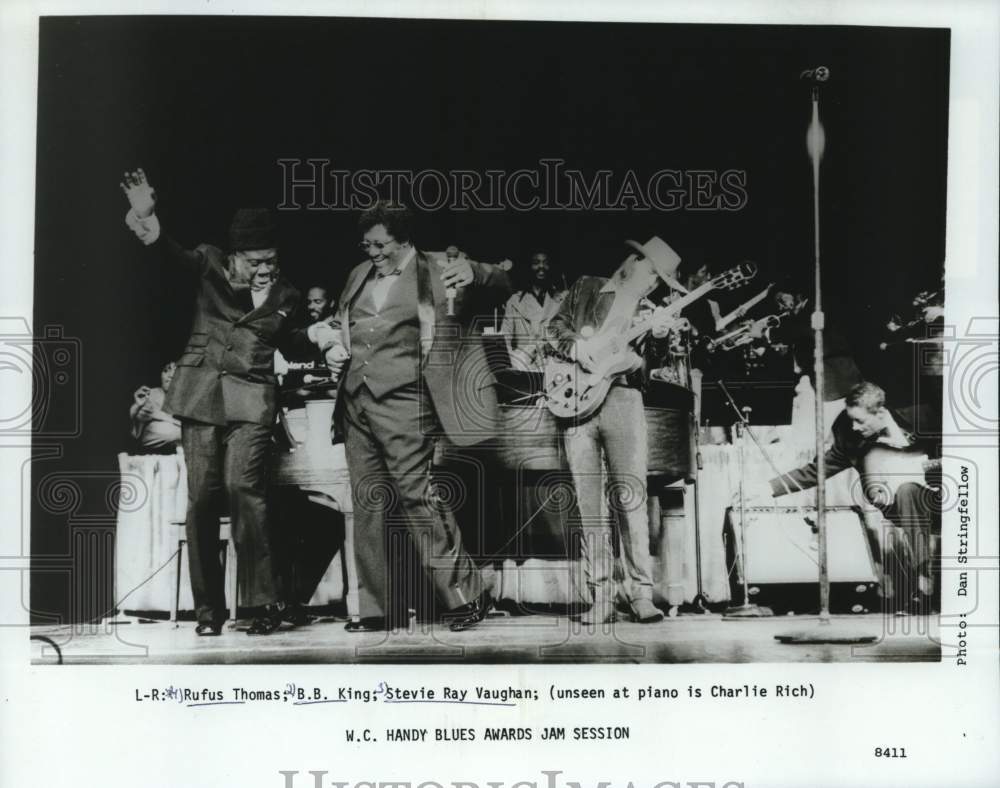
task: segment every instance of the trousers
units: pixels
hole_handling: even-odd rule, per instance
[[[602,472],[602,451],[607,465],[608,494],[619,516],[612,518],[619,529],[625,595],[631,600],[652,598],[652,575],[649,548],[649,522],[646,493],[648,450],[647,430],[641,392],[633,388],[616,385],[612,387],[599,411],[588,419],[567,429],[563,435],[568,462],[573,478],[581,518],[580,543],[582,565],[585,582],[593,589],[611,582],[614,576],[614,556],[609,525],[602,513],[602,497],[605,493]]]
[[[345,453],[350,473],[355,532],[355,557],[359,579],[359,606],[361,618],[385,618],[397,612],[391,609],[393,579],[388,572],[390,543],[397,556],[401,547],[398,541],[405,534],[413,544],[422,567],[431,580],[437,599],[448,611],[476,600],[483,589],[479,570],[466,552],[454,513],[435,493],[431,477],[435,440],[423,431],[433,419],[433,405],[422,385],[413,382],[376,399],[364,384],[344,402]]]
[[[186,527],[191,585],[198,621],[204,623],[222,623],[228,617],[219,544],[219,516],[228,508],[246,606],[257,607],[278,602],[271,560],[266,498],[271,429],[266,425],[244,422],[233,422],[223,427],[184,419],[182,423],[182,439],[188,478],[188,501]]]
[[[898,487],[891,505],[882,510],[884,515],[895,527],[887,540],[892,564],[891,571],[894,604],[898,607],[913,599],[938,594],[936,587],[939,577],[939,571],[933,546],[934,536],[940,534],[940,518],[937,494],[930,488],[908,481]]]

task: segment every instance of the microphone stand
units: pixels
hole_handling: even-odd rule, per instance
[[[746,405],[741,409],[737,408],[724,384],[720,378],[718,382],[737,415],[737,420],[733,426],[737,446],[740,478],[739,485],[739,511],[741,579],[743,594],[743,604],[726,609],[724,618],[731,619],[761,618],[773,616],[773,611],[769,608],[750,603],[749,591],[746,534],[746,511],[744,491],[745,487],[745,430],[749,431],[749,415],[752,409]],[[757,442],[751,431],[751,437]]]
[[[820,164],[825,148],[825,132],[819,117],[819,86],[829,78],[829,70],[821,66],[812,72],[803,72],[814,80],[811,92],[812,115],[807,135],[807,147],[812,165],[813,181],[814,257],[814,310],[810,324],[814,332],[815,406],[815,435],[817,472],[816,491],[820,609],[818,628],[774,635],[781,643],[859,643],[874,642],[877,638],[831,627],[829,606],[830,590],[828,566],[828,548],[825,497],[826,474],[824,409],[825,375],[823,333],[825,318],[822,308],[822,275],[820,245]]]

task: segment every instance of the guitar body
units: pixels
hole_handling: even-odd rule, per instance
[[[642,362],[632,346],[633,342],[651,329],[653,320],[647,319],[626,327],[621,326],[620,320],[611,320],[612,327],[599,333],[591,340],[593,357],[599,360],[592,370],[584,370],[578,363],[550,357],[546,362],[545,383],[546,406],[555,417],[583,419],[594,413],[603,402],[615,378],[638,368]],[[756,276],[756,267],[750,263],[744,263],[727,271],[668,305],[669,314],[675,317],[680,315],[682,309],[713,289],[733,289]],[[627,282],[624,288],[625,302],[637,301],[648,285],[632,292]],[[632,306],[625,318],[631,321]]]
[[[642,360],[626,345],[625,349],[614,355],[605,357],[599,367],[591,371],[586,371],[577,363],[550,358],[546,363],[544,380],[546,403],[549,410],[555,417],[566,419],[585,419],[594,413],[602,404],[615,378],[636,368]]]
[[[862,463],[861,473],[862,487],[869,501],[880,508],[885,508],[893,503],[898,489],[902,484],[913,483],[927,487],[926,475],[928,471],[940,466],[940,460],[930,460],[926,454],[918,451],[894,448],[889,446],[877,444],[866,453]]]

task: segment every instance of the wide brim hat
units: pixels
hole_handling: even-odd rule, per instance
[[[681,258],[667,243],[656,235],[643,245],[633,240],[626,240],[625,244],[650,260],[654,269],[663,281],[673,288],[683,293],[689,292],[676,280],[675,275],[681,262]]]

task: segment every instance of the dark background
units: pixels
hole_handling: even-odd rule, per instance
[[[538,169],[540,157],[564,158],[567,169],[635,171],[642,181],[658,169],[746,170],[748,202],[742,211],[438,212],[421,217],[416,244],[432,250],[455,242],[477,260],[525,262],[535,247],[548,248],[571,280],[581,273],[609,273],[625,256],[622,239],[662,236],[688,260],[704,259],[718,270],[746,257],[758,261],[768,277],[786,276],[810,288],[813,250],[811,169],[804,142],[812,106],[799,71],[824,64],[833,74],[821,97],[827,142],[822,174],[826,310],[853,339],[864,374],[880,379],[871,333],[922,288],[936,285],[944,259],[949,57],[949,31],[843,27],[820,28],[260,18],[43,18],[40,31],[34,326],[58,325],[73,342],[79,390],[78,438],[46,439],[46,426],[72,406],[55,395],[36,391],[37,452],[53,446],[58,456],[35,457],[34,485],[58,477],[114,478],[117,452],[128,449],[128,406],[138,384],[158,385],[158,367],[178,354],[190,324],[192,287],[183,276],[152,263],[122,221],[128,204],[117,187],[123,171],[142,165],[158,191],[162,223],[180,242],[223,244],[230,217],[239,205],[278,205],[283,193],[278,158],[328,158],[337,169]],[[115,520],[114,501],[39,506],[35,489],[32,510],[32,611],[36,621],[53,614],[85,621],[112,606],[111,566],[104,557]],[[355,213],[300,210],[280,213],[282,271],[301,287],[324,282],[336,292],[359,257]]]

